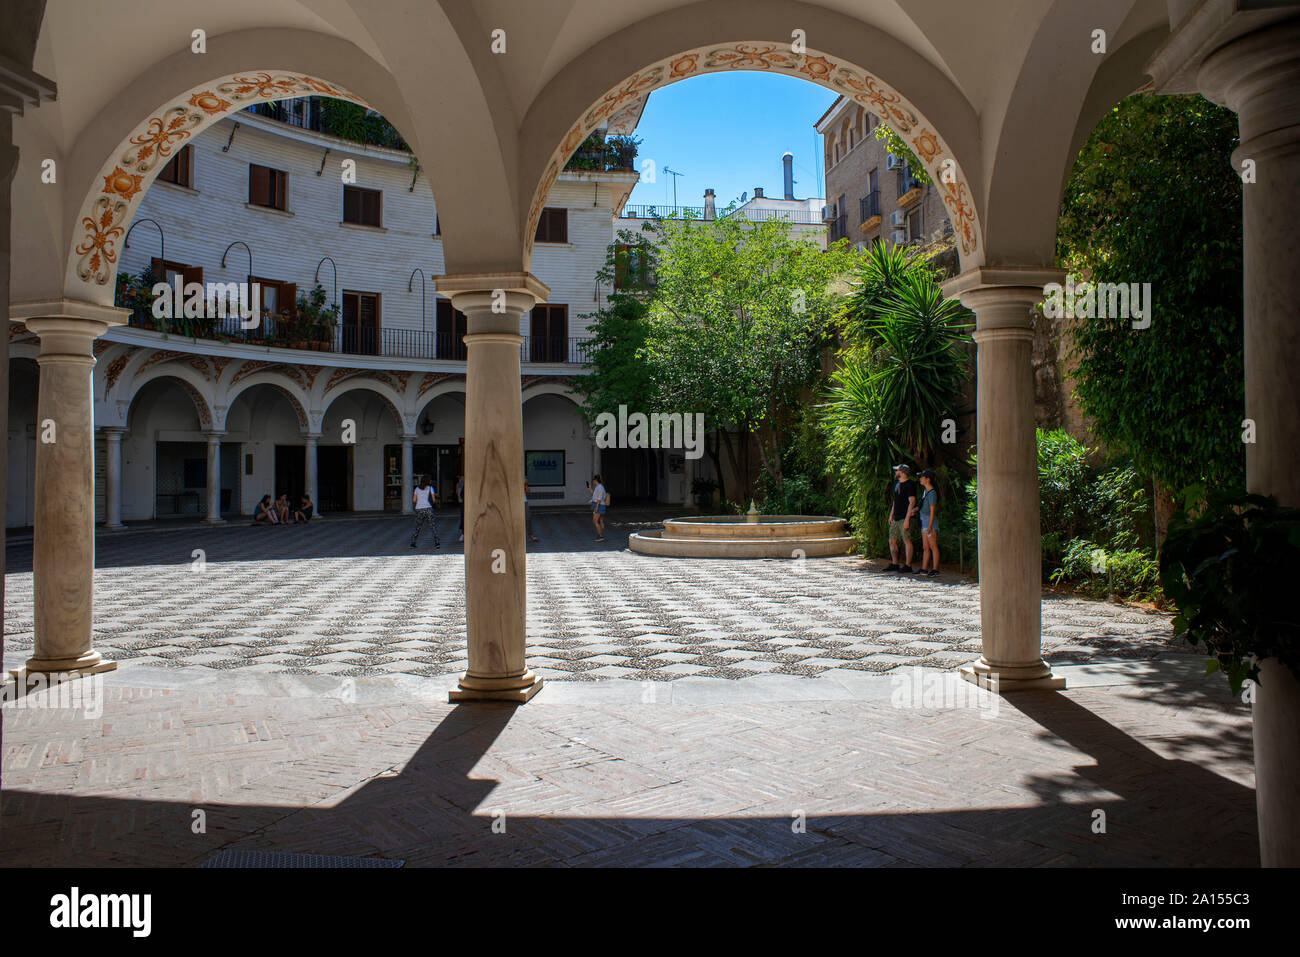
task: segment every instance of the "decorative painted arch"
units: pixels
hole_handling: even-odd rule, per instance
[[[156,366],[149,371],[132,379],[129,391],[122,397],[126,400],[118,405],[122,408],[121,421],[117,423],[100,423],[127,426],[130,421],[130,415],[140,394],[146,386],[153,382],[165,379],[179,385],[190,397],[194,404],[200,428],[204,430],[212,429],[214,420],[211,404],[196,383],[190,380],[189,375],[183,368],[172,366]]]
[[[242,379],[237,384],[233,384],[225,397],[225,407],[218,407],[218,421],[215,427],[220,430],[225,430],[227,417],[240,395],[252,388],[259,386],[270,386],[282,394],[289,402],[304,434],[310,432],[309,420],[300,390],[295,383],[272,372],[259,372]]]
[[[83,299],[112,304],[119,242],[123,240],[144,195],[160,171],[188,141],[220,119],[259,102],[318,94],[368,105],[349,91],[314,77],[283,71],[233,74],[175,96],[152,113],[127,136],[100,169],[93,188],[81,203],[64,280],[65,290],[79,290]]]
[[[700,47],[665,58],[639,70],[600,97],[571,127],[556,147],[535,190],[526,223],[525,242],[525,269],[530,264],[537,224],[549,194],[565,164],[589,134],[633,102],[662,87],[702,74],[743,70],[774,73],[805,79],[823,86],[874,112],[906,140],[937,186],[955,229],[963,268],[981,263],[983,238],[970,181],[948,144],[921,112],[898,91],[872,73],[844,59],[811,50],[795,54],[788,44],[763,41],[740,41]]]
[[[562,382],[552,380],[525,385],[522,391],[522,403],[526,403],[532,399],[548,395],[558,396],[567,400],[577,407],[581,405],[570,386]]]
[[[400,410],[406,404],[402,397],[392,387],[387,384],[365,376],[355,376],[343,380],[325,392],[321,399],[320,412],[322,423],[332,403],[343,395],[355,391],[367,391],[379,397],[393,415],[399,434],[405,434],[409,432],[407,419]]]

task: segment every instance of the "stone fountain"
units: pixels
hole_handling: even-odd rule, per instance
[[[663,529],[632,534],[629,539],[630,550],[643,554],[672,557],[701,558],[782,558],[793,559],[844,555],[853,552],[854,542],[847,532],[845,519],[830,516],[760,515],[752,503],[748,514],[729,516],[701,516],[665,520]]]

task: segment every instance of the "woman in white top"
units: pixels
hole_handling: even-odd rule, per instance
[[[605,524],[604,515],[606,510],[608,496],[601,477],[598,473],[593,478],[594,486],[588,482],[588,486],[591,490],[591,501],[593,522],[597,535],[596,541],[601,542],[605,541]]]
[[[413,498],[415,521],[410,547],[416,549],[419,537],[424,527],[428,525],[433,534],[435,548],[440,548],[440,543],[434,519],[434,504],[436,491],[428,475],[423,475],[420,480],[418,487],[413,491]]]

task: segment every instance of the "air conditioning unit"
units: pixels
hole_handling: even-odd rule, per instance
[[[891,235],[891,240],[894,245],[903,245],[906,241],[906,235],[904,231],[900,230],[894,230]]]
[[[828,205],[822,207],[822,217],[823,221],[830,221],[836,219],[834,206]]]
[[[891,213],[890,221],[891,227],[901,227],[905,225],[905,213],[899,209]]]
[[[904,161],[892,154],[887,154],[887,169],[892,170],[902,168],[904,165]]]

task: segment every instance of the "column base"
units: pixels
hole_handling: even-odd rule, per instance
[[[506,678],[481,678],[464,673],[461,677],[458,688],[449,691],[449,702],[454,703],[479,700],[486,701],[502,701],[521,704],[526,703],[542,688],[544,681],[529,669],[522,675]]]
[[[1048,665],[1041,661],[1034,665],[1024,666],[993,666],[982,659],[974,664],[962,666],[959,673],[963,679],[1000,694],[1013,691],[1034,690],[1066,690],[1066,679],[1053,676]]]
[[[226,520],[223,518],[217,517],[219,518],[207,518],[203,519],[203,524],[214,525],[225,524]]]
[[[122,523],[110,524],[106,523],[102,526],[102,530],[109,531],[117,531],[124,530],[128,527]]]
[[[28,660],[22,668],[11,669],[10,674],[16,682],[24,683],[28,674],[39,674],[46,675],[67,673],[69,679],[117,670],[118,662],[102,658],[98,652],[92,650],[80,656],[68,658],[44,658],[34,657]]]

